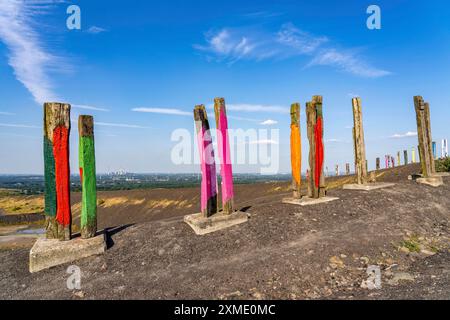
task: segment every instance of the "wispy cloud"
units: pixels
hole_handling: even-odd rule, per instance
[[[36,24],[34,19],[37,15],[45,13],[50,9],[52,5],[61,2],[57,0],[36,0],[32,1],[14,0],[2,0],[0,3],[0,40],[5,43],[9,51],[8,60],[9,65],[13,68],[17,80],[21,82],[33,96],[35,101],[40,104],[46,101],[55,101],[59,100],[53,90],[53,86],[47,72],[59,69],[62,64],[62,59],[48,52],[41,40],[39,35],[33,28]]]
[[[137,112],[148,113],[163,114],[168,115],[187,116],[191,116],[194,114],[191,112],[189,112],[178,109],[170,108],[133,108],[132,111]]]
[[[274,140],[265,139],[261,140],[254,140],[249,142],[250,145],[279,145],[277,144],[279,143]]]
[[[338,49],[338,44],[331,44],[331,42],[326,36],[317,36],[298,28],[290,22],[282,25],[277,32],[269,32],[255,28],[249,28],[245,27],[237,28],[223,28],[217,31],[210,31],[206,33],[205,38],[206,44],[201,45],[195,44],[194,48],[201,52],[206,53],[208,58],[218,61],[224,61],[228,64],[231,65],[240,60],[249,60],[260,61],[268,59],[284,59],[292,57],[304,56],[312,58],[306,67],[310,67],[320,65],[330,66],[354,75],[371,78],[383,77],[391,73],[385,70],[379,69],[371,65],[358,55],[354,49]]]
[[[12,116],[16,114],[14,113],[8,112],[4,112],[0,111],[0,115],[7,116]]]
[[[21,128],[37,129],[41,129],[42,127],[32,125],[18,124],[0,123],[0,127],[4,127]]]
[[[321,65],[326,66],[331,66],[346,72],[363,77],[372,78],[376,78],[386,76],[391,74],[391,72],[384,70],[378,69],[372,66],[361,59],[351,50],[344,51],[340,51],[333,49],[322,49],[306,67]]]
[[[97,122],[95,122],[95,125],[99,126],[112,127],[128,128],[143,129],[149,129],[150,127],[143,126],[131,124],[115,123]]]
[[[95,107],[93,106],[83,105],[71,104],[72,108],[79,109],[90,110],[95,111],[108,112],[111,110],[104,108]]]
[[[270,105],[250,104],[226,104],[226,107],[227,111],[249,112],[258,112],[275,113],[279,113],[284,114],[289,113],[289,108],[277,105]],[[215,108],[213,107],[215,106],[211,104],[207,106],[211,109]]]
[[[417,132],[414,132],[411,131],[407,132],[403,134],[395,134],[390,137],[391,138],[397,139],[402,138],[416,137],[417,136]]]
[[[269,119],[260,123],[262,125],[269,126],[278,124],[278,121],[273,120]]]
[[[87,31],[88,33],[93,34],[97,34],[102,33],[107,31],[107,29],[101,27],[95,26],[91,26]]]

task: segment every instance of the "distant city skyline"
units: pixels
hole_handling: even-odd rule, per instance
[[[194,138],[195,129],[192,110],[196,104],[206,104],[211,125],[215,129],[213,103],[214,97],[225,97],[230,128],[246,130],[279,129],[279,140],[275,141],[270,137],[247,141],[247,145],[276,146],[279,150],[279,173],[290,173],[289,137],[290,131],[290,103],[300,102],[303,161],[302,172],[307,170],[308,142],[306,133],[305,104],[316,94],[324,97],[325,164],[332,172],[337,163],[342,169],[349,162],[353,171],[352,112],[351,97],[362,97],[363,118],[369,168],[375,168],[375,159],[412,149],[418,145],[413,97],[420,94],[430,104],[432,133],[440,156],[442,139],[450,139],[449,126],[450,46],[450,5],[447,1],[411,2],[400,0],[383,0],[376,3],[381,9],[381,30],[367,29],[367,7],[373,3],[358,0],[342,1],[320,0],[315,2],[286,0],[275,1],[192,1],[170,0],[162,2],[138,1],[74,1],[70,3],[56,0],[1,0],[0,5],[0,174],[43,174],[42,132],[43,102],[55,100],[72,104],[71,172],[78,173],[78,135],[76,123],[79,114],[92,114],[95,119],[97,173],[104,173],[122,170],[139,173],[198,173],[198,164],[175,165],[170,155],[177,142],[171,140],[173,131],[180,129],[188,130]],[[67,29],[67,7],[72,4],[79,6],[81,15],[81,30]],[[235,173],[259,173],[261,165],[237,164],[233,167]]]

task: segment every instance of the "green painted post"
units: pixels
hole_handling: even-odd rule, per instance
[[[79,162],[82,191],[81,227],[81,238],[86,239],[94,237],[97,231],[97,205],[96,182],[95,148],[94,145],[94,120],[92,116],[80,115],[78,124],[79,132]]]

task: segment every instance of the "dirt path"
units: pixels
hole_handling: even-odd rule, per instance
[[[169,219],[137,224],[123,229],[109,232],[112,246],[105,255],[86,259],[76,263],[82,270],[82,291],[71,291],[66,288],[66,265],[32,275],[27,272],[28,249],[0,250],[0,299],[20,298],[95,299],[197,299],[344,299],[361,298],[368,299],[391,298],[450,298],[449,259],[450,178],[445,178],[446,186],[436,189],[407,181],[406,177],[411,167],[393,172],[387,172],[383,177],[384,181],[397,181],[397,187],[367,193],[333,189],[329,195],[340,197],[339,201],[312,207],[298,207],[280,203],[284,191],[261,198],[257,195],[246,205],[251,218],[248,223],[202,237],[195,236],[190,228],[182,222],[181,216],[174,216]],[[382,274],[382,290],[371,290],[360,288],[367,276],[368,265],[380,266]]]

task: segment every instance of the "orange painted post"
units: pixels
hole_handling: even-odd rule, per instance
[[[301,163],[302,159],[301,148],[301,143],[300,120],[300,106],[299,102],[291,105],[291,136],[290,138],[292,175],[293,179],[292,183],[293,191],[293,199],[301,199]]]

